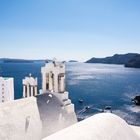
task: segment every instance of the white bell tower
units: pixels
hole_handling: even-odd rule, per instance
[[[42,88],[44,94],[47,91],[54,92],[58,92],[60,93],[65,92],[65,66],[64,62],[58,62],[55,60],[54,59],[52,63],[46,63],[45,67],[43,67],[41,68],[42,78]]]
[[[74,104],[71,103],[71,101],[68,96],[69,94],[65,89],[65,64],[64,62],[60,62],[56,61],[56,59],[49,63],[46,63],[44,67],[41,68],[42,78],[42,88],[41,93],[50,93],[58,98],[61,103],[62,103],[62,107],[65,108],[68,113],[74,112]]]
[[[33,78],[30,73],[29,76],[30,77],[25,77],[25,80],[24,78],[22,84],[23,82],[23,98],[32,96],[36,96],[37,94],[37,86],[38,82],[37,84],[37,78]]]

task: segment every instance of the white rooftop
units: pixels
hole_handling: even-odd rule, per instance
[[[85,120],[71,126],[56,133],[42,140],[140,140],[139,133],[140,132],[138,128],[137,128],[135,132],[135,128],[132,129],[124,120],[117,116],[113,114],[109,113],[102,113],[95,115]]]

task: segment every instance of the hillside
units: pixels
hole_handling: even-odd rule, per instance
[[[139,56],[140,56],[140,54],[134,53],[129,53],[127,54],[116,54],[112,56],[103,58],[96,58],[94,57],[87,61],[85,62],[88,63],[98,63],[113,64],[128,64],[128,62],[129,62],[135,58]]]
[[[139,55],[135,57],[129,61],[125,64],[125,67],[129,67],[140,68],[140,55]]]
[[[45,63],[46,60],[41,59],[39,60],[32,60],[24,59],[20,59],[6,58],[0,58],[0,63],[43,63],[41,62]],[[50,61],[52,60],[48,60],[46,61]]]

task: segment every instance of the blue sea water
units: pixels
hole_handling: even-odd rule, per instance
[[[97,113],[101,112],[105,106],[112,106],[112,112],[118,115],[124,119],[130,124],[140,125],[140,107],[133,104],[130,100],[136,95],[140,95],[140,69],[130,68],[126,68],[122,65],[116,65],[98,64],[76,63],[66,63],[66,88],[72,101],[75,105],[75,108],[78,118],[86,118]],[[31,72],[34,77],[38,77],[38,89],[41,89],[41,67],[45,63],[0,63],[0,74],[3,76],[14,77],[15,87],[15,99],[18,99],[22,97],[22,79],[30,74]],[[82,99],[84,100],[83,104],[79,103],[77,99]],[[92,107],[88,110],[85,110],[86,105]]]

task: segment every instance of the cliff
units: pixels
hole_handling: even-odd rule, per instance
[[[140,68],[140,55],[138,55],[136,56],[125,64],[125,67],[129,67]]]
[[[96,58],[94,57],[87,61],[85,62],[88,63],[98,63],[113,64],[125,64],[129,62],[131,60],[137,56],[139,56],[140,54],[134,53],[130,53],[126,54],[116,54],[112,56],[103,58]]]

